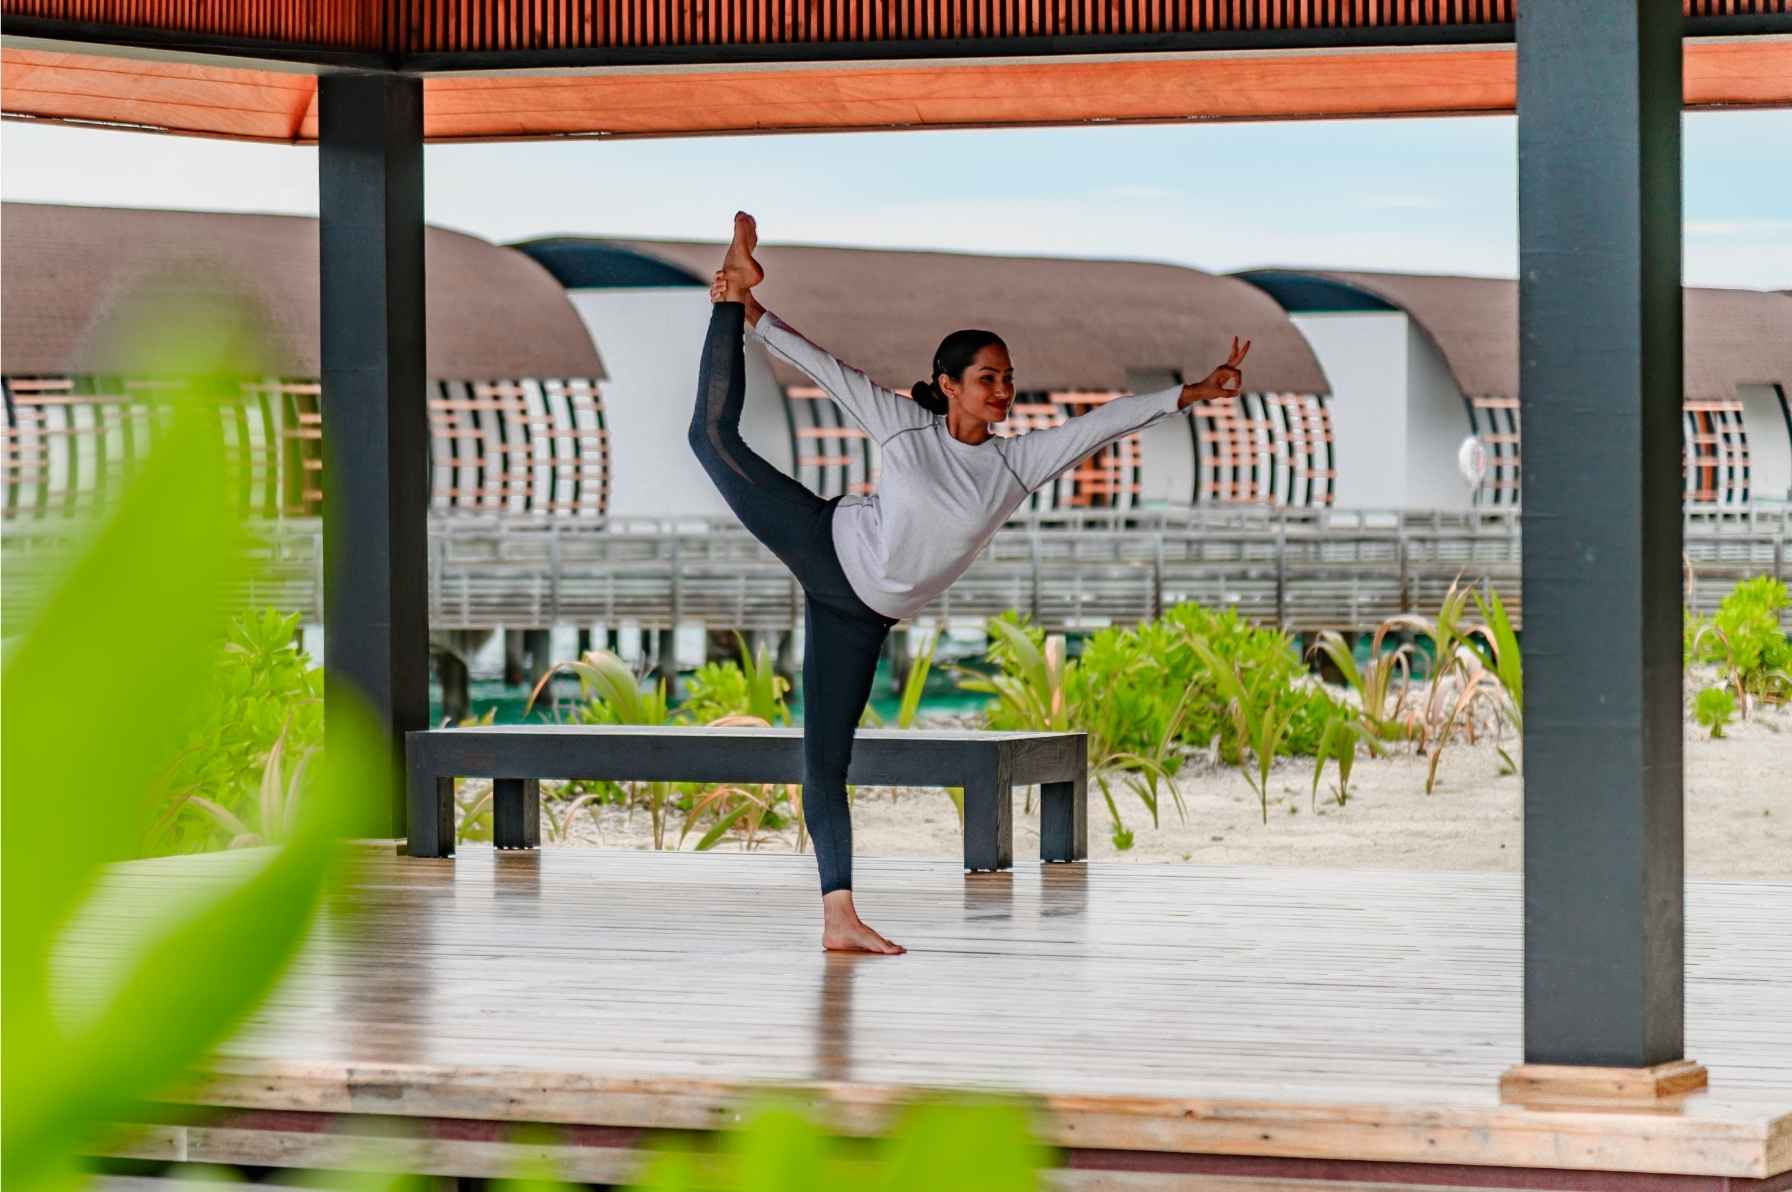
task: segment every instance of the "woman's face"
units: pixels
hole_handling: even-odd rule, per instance
[[[989,344],[981,348],[966,369],[961,379],[956,380],[948,375],[942,375],[939,382],[952,404],[965,414],[984,422],[995,423],[1005,420],[1014,400],[1013,367],[1006,347],[1000,344]]]

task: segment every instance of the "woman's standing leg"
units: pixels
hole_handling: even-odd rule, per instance
[[[811,595],[805,601],[805,654],[802,672],[804,719],[803,815],[816,852],[824,904],[824,948],[897,952],[901,949],[862,923],[851,909],[852,869],[852,829],[845,787],[857,724],[868,699],[876,666],[889,627],[887,622],[847,612]],[[830,898],[842,903],[841,912],[828,905]]]

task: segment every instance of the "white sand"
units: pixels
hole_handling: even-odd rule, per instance
[[[1115,849],[1106,803],[1092,780],[1089,813],[1090,857],[1100,860],[1450,870],[1517,870],[1522,867],[1521,777],[1506,773],[1492,741],[1451,745],[1442,757],[1435,793],[1424,794],[1427,760],[1396,744],[1387,758],[1358,757],[1347,805],[1337,806],[1330,793],[1336,781],[1335,766],[1328,765],[1316,810],[1310,807],[1311,761],[1283,761],[1272,772],[1268,823],[1263,822],[1257,798],[1238,770],[1192,754],[1178,778],[1188,813],[1184,823],[1166,797],[1155,829],[1145,807],[1117,774],[1109,775],[1116,805],[1135,842],[1126,852]],[[1685,735],[1687,866],[1689,876],[1792,879],[1792,708],[1761,707],[1714,740],[1689,720]],[[944,792],[932,788],[858,788],[853,813],[856,855],[956,857],[962,845],[956,814]],[[647,813],[605,807],[597,822],[582,816],[568,842],[630,848],[651,847]],[[1029,814],[1016,791],[1014,848],[1017,862],[1038,856],[1037,807]],[[759,841],[760,850],[792,851],[793,829]],[[1506,751],[1522,764],[1516,742],[1507,737]],[[704,829],[698,826],[684,844],[692,848]],[[733,834],[718,849],[740,848]],[[676,815],[667,845],[677,840]]]

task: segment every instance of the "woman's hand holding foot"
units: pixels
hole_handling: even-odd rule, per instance
[[[897,955],[904,954],[906,949],[890,941],[866,925],[857,915],[850,890],[836,890],[823,895],[824,922],[823,945],[825,950]]]

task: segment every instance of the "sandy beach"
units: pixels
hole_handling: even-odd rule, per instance
[[[1185,820],[1165,798],[1156,827],[1144,805],[1116,774],[1109,775],[1116,805],[1134,840],[1129,850],[1115,847],[1109,813],[1095,783],[1090,783],[1090,859],[1116,861],[1263,864],[1340,868],[1516,871],[1522,867],[1522,778],[1507,771],[1495,747],[1500,744],[1522,765],[1522,753],[1508,732],[1504,742],[1454,743],[1444,752],[1434,793],[1424,793],[1428,759],[1397,743],[1386,758],[1358,757],[1345,806],[1334,800],[1335,767],[1329,765],[1314,807],[1311,759],[1282,760],[1272,772],[1268,823],[1263,822],[1257,797],[1236,768],[1217,765],[1202,754],[1190,754],[1177,779],[1186,807]],[[1759,706],[1715,740],[1688,719],[1684,734],[1687,871],[1691,877],[1792,879],[1792,708]],[[954,857],[960,850],[960,833],[954,807],[943,791],[926,788],[860,787],[852,810],[856,855]],[[645,811],[607,807],[595,819],[581,815],[566,842],[615,848],[650,848],[651,830]],[[1038,818],[1025,807],[1033,792],[1016,792],[1014,845],[1017,863],[1038,856]],[[794,829],[766,835],[754,847],[789,852],[796,846]],[[932,724],[964,726],[967,719],[935,718]],[[703,833],[699,827],[684,842],[689,849]],[[740,849],[733,835],[717,848]],[[677,838],[676,818],[667,844]]]

